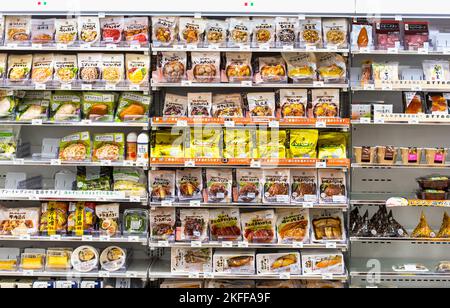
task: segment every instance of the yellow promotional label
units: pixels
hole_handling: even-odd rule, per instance
[[[75,224],[75,230],[76,236],[83,236],[84,234],[84,213],[85,211],[84,204],[80,203],[82,204],[78,204],[76,208],[75,219],[76,219]]]
[[[48,235],[55,235],[57,230],[57,213],[55,205],[52,203],[50,203],[48,209],[48,222],[47,229]]]

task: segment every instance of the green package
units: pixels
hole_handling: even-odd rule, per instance
[[[89,168],[83,167],[77,167],[77,190],[84,191],[111,191],[111,175],[110,168],[104,167],[93,167]]]
[[[290,130],[289,143],[289,148],[290,158],[317,158],[317,144],[319,136],[318,130],[312,129],[299,129],[297,130]]]
[[[60,92],[58,91],[51,95],[50,112],[50,121],[81,121],[81,94],[77,92]]]
[[[11,160],[16,153],[16,143],[14,133],[11,131],[0,131],[0,160]]]
[[[87,92],[82,93],[82,105],[83,119],[95,120],[100,121],[113,121],[114,118],[115,104],[116,99],[114,94],[107,93]]]
[[[19,102],[18,98],[14,96],[0,96],[0,118],[9,118],[14,117],[14,113],[15,109]]]
[[[116,122],[132,122],[130,121],[146,122],[148,118],[148,112],[150,105],[151,100],[150,96],[131,92],[126,92],[121,95],[119,101],[115,119]]]
[[[325,132],[320,134],[318,143],[319,153],[318,159],[343,159],[347,158],[347,136],[345,133],[333,132]]]
[[[108,134],[98,134],[94,135],[93,161],[105,160],[114,161],[119,161],[125,159],[125,137],[124,133],[112,133]]]
[[[80,132],[65,137],[61,139],[60,143],[59,154],[59,159],[66,161],[82,161],[87,160],[91,158],[91,141],[89,132]]]

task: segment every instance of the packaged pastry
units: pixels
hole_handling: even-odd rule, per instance
[[[100,24],[102,36],[102,40],[107,43],[117,44],[122,41],[123,34],[124,28],[124,16],[115,16],[113,17],[106,17],[100,19]]]
[[[275,117],[276,110],[275,93],[271,92],[272,93],[248,93],[247,98],[249,109],[249,113],[250,117],[254,118],[263,117]]]
[[[221,144],[220,143],[222,135],[222,129],[211,127],[213,128],[207,128],[199,129],[195,128],[191,129],[190,146],[190,155],[187,157],[194,158],[221,158],[220,149]],[[188,154],[189,152],[185,153]]]
[[[252,158],[252,152],[253,146],[252,131],[249,129],[226,129],[223,134],[223,140],[224,144],[223,153],[223,157],[228,159],[233,158]]]
[[[291,169],[291,200],[293,203],[314,202],[318,202],[318,189],[317,191],[318,183],[317,174],[316,170],[302,169]]]
[[[239,203],[260,203],[262,198],[262,185],[260,181],[262,174],[261,170],[247,169],[242,169],[240,168],[236,170],[236,181],[238,198],[237,201]]]
[[[52,270],[63,271],[70,270],[72,266],[71,265],[71,261],[72,249],[66,248],[48,248],[47,251],[45,261],[46,259],[46,267],[45,265],[46,270]]]
[[[202,42],[206,24],[205,20],[201,18],[195,18],[181,17],[179,21],[179,32],[180,42],[189,45],[197,45]]]
[[[120,204],[115,203],[112,204],[97,205],[95,209],[96,215],[98,219],[99,230],[100,234],[104,235],[108,235],[112,237],[120,233],[120,224],[119,220],[120,214]]]
[[[150,211],[150,219],[151,237],[151,241],[166,240],[171,242],[175,240],[175,234],[176,222],[175,209],[169,208],[157,208]]]
[[[77,169],[76,184],[77,190],[84,191],[111,191],[111,172],[110,168],[106,167],[86,167],[78,166]]]
[[[295,82],[303,82],[312,81],[317,79],[316,73],[317,65],[317,61],[316,57],[314,53],[282,53],[282,55],[285,60],[287,64],[288,73],[288,77],[292,79]]]
[[[82,110],[84,119],[87,119],[97,121],[113,121],[115,108],[115,96],[114,94],[91,92],[82,92]]]
[[[135,170],[132,170],[128,168],[114,168],[113,173],[113,191],[125,192],[126,197],[133,196],[143,198],[147,198],[147,189],[145,176],[143,171],[139,169]]]
[[[426,21],[408,21],[404,23],[404,27],[405,33],[404,31],[405,50],[417,50],[420,48],[424,48],[425,44],[429,44],[429,23]]]
[[[274,18],[253,18],[252,23],[253,21],[253,45],[258,46],[264,45],[273,46],[275,42],[276,24]]]
[[[64,161],[81,161],[85,160],[90,159],[91,155],[91,143],[90,136],[89,132],[79,132],[81,133],[76,133],[65,137],[61,139],[59,153],[59,158]]]
[[[287,251],[289,252],[269,253],[258,253],[256,256],[256,260],[257,274],[266,275],[268,274],[289,273],[293,275],[301,275],[301,260],[299,252]]]
[[[206,191],[208,198],[208,202],[213,203],[229,203],[232,199],[232,181],[233,177],[232,174],[232,170],[224,170],[206,169]]]
[[[422,148],[412,147],[404,147],[400,148],[402,163],[403,165],[416,164],[420,164],[422,159],[423,150]]]
[[[219,249],[214,252],[213,259],[213,272],[221,274],[246,275],[255,275],[255,260],[256,258],[254,250],[234,250],[230,251]]]
[[[220,82],[220,63],[221,59],[220,52],[192,52],[191,55],[192,67],[193,81],[200,83],[209,83]]]
[[[397,62],[387,62],[383,63],[372,63],[372,73],[375,84],[386,81],[391,81],[391,82],[400,80],[399,79],[399,63]]]
[[[152,19],[152,31],[153,45],[158,46],[169,46],[175,42],[177,35],[179,19],[178,17],[160,16],[153,16]]]
[[[318,147],[319,151],[318,158],[321,159],[343,159],[347,158],[347,134],[340,132],[322,132],[319,136]]]
[[[32,43],[41,44],[48,44],[54,42],[55,30],[55,19],[32,19],[31,24],[31,39]]]
[[[437,236],[436,235],[429,225],[427,221],[427,219],[424,213],[422,211],[419,223],[411,235],[413,239],[414,238],[434,238]]]
[[[74,250],[71,257],[71,263],[74,270],[78,272],[86,273],[91,272],[98,269],[99,259],[99,253],[94,247],[90,246],[81,246]]]
[[[299,33],[300,47],[313,46],[320,48],[322,45],[322,22],[321,18],[309,18],[300,21],[299,29]]]
[[[302,253],[302,267],[303,275],[315,275],[332,274],[341,275],[345,274],[344,258],[342,253],[336,252],[331,253],[327,252],[317,251],[310,251]]]
[[[160,170],[156,171],[151,171],[149,174],[149,191],[151,198],[151,202],[159,202],[168,200],[170,201],[174,201],[176,197],[175,192],[175,171],[169,170]]]
[[[299,27],[299,22],[298,18],[277,17],[275,21],[276,25],[276,33],[277,45],[282,46],[294,46],[297,41],[297,35]]]
[[[424,148],[425,152],[426,164],[429,165],[438,165],[445,164],[448,152],[448,149],[444,148]]]
[[[40,208],[0,208],[0,235],[10,235],[14,236],[27,235],[35,235],[39,233]]]
[[[212,105],[212,93],[188,93],[188,117],[211,117]],[[166,97],[166,103],[167,101],[167,95]]]
[[[39,271],[43,271],[45,267],[45,256],[46,252],[45,249],[32,249],[28,248],[24,250],[24,251],[21,255],[21,263],[20,268],[23,270]]]
[[[319,136],[318,130],[310,129],[291,129],[290,131],[289,150],[289,154],[290,158],[317,158],[317,147]]]
[[[134,121],[143,122],[147,120],[151,99],[148,95],[130,92],[124,92],[120,96],[116,113],[115,122],[129,122]]]
[[[348,27],[347,18],[338,18],[336,19],[323,19],[322,22],[323,29],[324,43],[325,47],[332,46],[337,46],[337,48],[348,48],[348,41],[347,37]]]
[[[346,78],[346,62],[344,58],[340,54],[330,53],[324,53],[317,56],[318,58],[318,68],[317,70],[319,74],[319,79],[325,82],[344,82]]]
[[[17,105],[16,114],[16,121],[31,121],[34,119],[39,119],[46,120],[48,116],[48,111],[50,103],[50,99],[51,95],[50,92],[41,91],[48,94],[44,96],[34,98],[30,97],[26,97]]]
[[[205,35],[205,42],[206,46],[215,45],[217,45],[222,46],[226,44],[227,40],[228,23],[226,21],[218,20],[212,20],[208,19],[206,22]]]
[[[241,213],[241,221],[243,233],[244,240],[250,243],[272,243],[276,242],[276,218],[274,210],[266,210],[262,211]]]
[[[139,235],[146,235],[148,231],[148,224],[149,214],[148,210],[142,209],[128,209],[124,211],[123,218],[123,230],[124,234]]]
[[[2,130],[4,131],[0,131],[0,160],[11,160],[15,157],[17,148],[16,137],[13,131],[11,130]]]
[[[154,136],[154,143],[152,146],[151,156],[155,158],[172,157],[181,158],[185,156],[184,149],[184,134],[183,129],[177,132],[173,132],[170,130],[158,130]]]
[[[278,82],[287,82],[286,67],[283,58],[280,56],[273,57],[259,57],[259,71],[262,81],[268,83],[273,82],[277,83]]]
[[[102,54],[98,53],[79,53],[78,57],[79,79],[85,83],[92,83],[101,80],[102,72],[101,73],[102,63]]]
[[[141,44],[148,43],[149,39],[149,22],[148,17],[126,17],[125,20],[124,31],[124,35],[125,41],[130,42],[137,42]]]
[[[281,116],[284,118],[290,118],[305,117],[307,116],[308,98],[308,91],[303,89],[295,89],[291,90],[283,89],[280,92],[280,96]]]
[[[363,48],[373,49],[374,45],[373,38],[373,26],[366,20],[362,21],[358,21],[352,25],[351,41],[352,49],[357,50]]]
[[[267,130],[257,130],[256,135],[256,143],[253,149],[254,151],[253,158],[270,158],[283,159],[287,157],[286,152],[286,143],[287,137],[286,130],[272,129],[274,130],[269,129]]]
[[[242,98],[241,94],[217,94],[213,96],[212,111],[212,116],[216,118],[228,118],[243,117],[242,104]]]
[[[78,28],[78,24],[77,19],[56,19],[55,22],[55,27],[56,31],[55,38],[56,43],[59,43],[69,45],[73,45],[77,40]]]
[[[34,54],[33,57],[33,62],[31,76],[32,81],[36,84],[44,84],[53,79],[53,66],[54,54]]]
[[[398,150],[396,147],[392,146],[378,146],[376,147],[377,151],[377,159],[379,164],[388,164],[392,165],[396,163],[397,160]]]
[[[323,169],[318,171],[319,181],[319,195],[321,203],[343,203],[347,202],[347,194],[346,175],[344,171],[331,169],[327,170]]]
[[[426,97],[427,99],[427,107],[428,113],[440,115],[446,114],[445,115],[449,114],[449,107],[450,93],[428,93]]]
[[[132,54],[125,54],[126,68],[126,72],[127,80],[132,84],[141,85],[149,81],[150,61],[150,57],[146,55]]]
[[[178,83],[186,79],[187,56],[187,52],[163,52],[161,61],[162,73],[162,82],[173,83]]]
[[[244,45],[250,45],[251,41],[251,37],[253,30],[253,25],[249,18],[229,18],[229,35],[230,33],[229,42],[230,47],[238,47]]]
[[[377,162],[376,157],[377,151],[376,147],[364,146],[360,147],[353,147],[354,151],[354,156],[356,164],[357,163],[366,163],[373,164]]]
[[[202,200],[203,198],[202,194],[203,186],[203,178],[201,169],[188,169],[184,170],[176,170],[176,182],[178,194],[179,201],[194,200]]]
[[[102,54],[102,64],[101,68],[102,74],[102,80],[111,85],[116,85],[124,80],[124,76],[125,62],[123,54]]]
[[[125,268],[127,259],[127,251],[119,247],[115,246],[111,246],[102,251],[100,257],[100,261],[101,269],[110,272],[116,272]]]
[[[242,239],[241,232],[241,226],[239,209],[230,208],[226,209],[210,209],[210,227],[211,241],[238,241]]]
[[[248,81],[252,80],[253,73],[251,65],[252,53],[248,52],[238,53],[234,53],[228,52],[230,53],[226,53],[226,61],[227,59],[226,68],[226,75],[230,83],[231,82],[235,82]]]
[[[376,33],[377,49],[382,50],[386,50],[390,48],[399,48],[401,44],[401,37],[400,22],[392,20],[382,20],[376,23]]]
[[[211,248],[171,248],[171,273],[209,273],[213,271],[212,262],[213,256]]]
[[[277,209],[276,213],[277,219],[277,230],[278,242],[281,244],[290,244],[294,242],[301,242],[308,243],[309,241],[310,224],[309,219],[309,211],[306,209]]]
[[[67,202],[61,202],[51,201],[49,202],[42,203],[42,213],[40,219],[40,232],[46,235],[53,235],[67,232],[68,212],[69,206]]]
[[[81,43],[85,43],[92,45],[96,43],[100,40],[100,22],[98,17],[92,16],[82,16],[78,18],[78,32],[79,30],[78,36]]]
[[[346,238],[345,229],[345,224],[343,215],[342,211],[338,210],[311,210],[310,213],[311,224],[312,228],[311,239],[314,243],[318,242],[319,243],[329,241],[345,242]]]
[[[404,101],[404,113],[407,114],[422,114],[426,112],[426,107],[425,100],[422,93],[418,92],[405,92],[403,93]]]
[[[93,138],[93,153],[92,157],[93,161],[100,161],[104,160],[111,161],[121,161],[125,159],[125,135],[122,133],[110,133],[108,134],[95,134]]]
[[[180,232],[177,236],[177,240],[182,241],[207,241],[208,239],[209,210],[203,209],[197,209],[193,210],[189,209],[180,209],[180,221],[181,223]]]
[[[326,90],[319,89],[315,89],[311,91],[312,101],[312,116],[315,118],[327,117],[331,117],[331,118],[340,116],[340,94],[339,90],[335,89],[324,89]]]
[[[186,116],[186,112],[188,103],[187,97],[185,96],[178,95],[167,93],[166,92],[164,104],[163,115],[165,117],[182,117]]]
[[[7,77],[9,81],[14,82],[21,82],[29,79],[32,67],[32,61],[33,57],[30,53],[29,55],[9,55],[8,60],[8,73]]]
[[[263,199],[263,203],[271,204],[272,203],[290,203],[290,196],[289,192],[290,188],[290,169],[275,169],[273,170],[264,170],[263,175],[264,192]]]
[[[51,95],[50,110],[50,121],[80,121],[81,117],[81,98],[79,93],[61,92],[56,91]]]
[[[450,64],[448,61],[436,60],[424,60],[423,63],[423,69],[426,81],[446,81],[450,79]]]
[[[31,16],[5,16],[5,40],[6,44],[17,43],[23,43],[29,41],[31,37]]]
[[[69,206],[68,227],[68,232],[74,235],[79,236],[92,233],[94,230],[96,221],[95,208],[95,203],[85,202],[71,202]]]

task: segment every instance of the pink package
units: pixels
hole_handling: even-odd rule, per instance
[[[401,44],[400,23],[397,21],[386,20],[382,21],[376,23],[376,31],[377,45],[377,49],[382,50],[387,50],[388,48],[392,48],[399,47]]]
[[[406,50],[417,50],[424,47],[424,44],[429,42],[429,37],[428,22],[422,22],[405,22],[404,26],[405,32],[405,46]]]

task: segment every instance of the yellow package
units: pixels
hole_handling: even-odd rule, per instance
[[[320,134],[318,144],[319,152],[318,159],[343,159],[347,158],[347,136],[345,133],[335,132],[325,132]]]
[[[224,132],[224,158],[251,158],[251,134],[249,130],[241,129],[226,129]]]
[[[270,130],[262,129],[257,131],[256,135],[256,139],[255,158],[286,158],[286,149],[285,145],[286,141],[286,130]]]
[[[221,133],[221,129],[217,128],[205,129],[195,128],[191,130],[190,147],[190,158],[221,158],[220,147]]]
[[[184,158],[184,138],[182,132],[177,133],[165,130],[160,130],[155,133],[154,140],[154,145],[152,149],[152,157],[157,158],[171,157],[174,158]]]
[[[290,147],[289,152],[289,158],[317,158],[317,145],[319,137],[319,133],[318,130],[312,129],[299,129],[297,130],[290,130],[290,139],[289,143]]]

